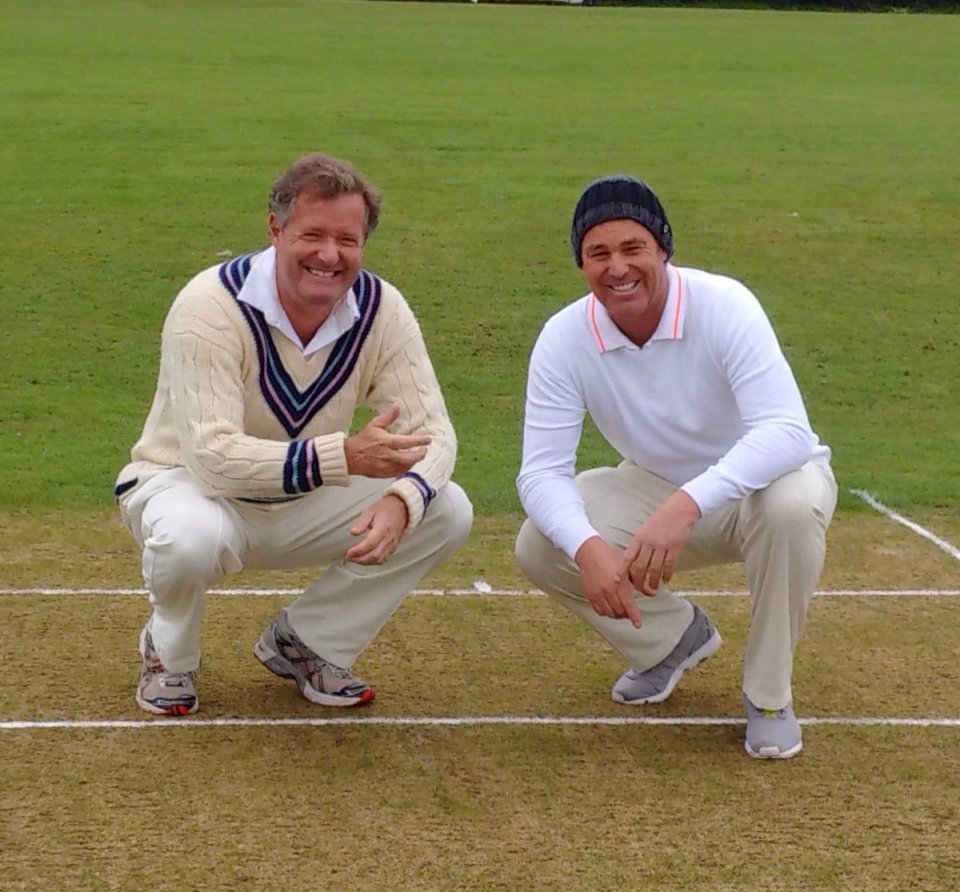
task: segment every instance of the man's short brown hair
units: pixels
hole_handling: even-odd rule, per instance
[[[279,225],[283,227],[291,214],[294,202],[302,193],[327,199],[341,195],[358,194],[362,196],[366,207],[365,235],[369,236],[375,229],[379,220],[381,199],[380,191],[350,163],[319,152],[314,152],[303,156],[293,163],[287,171],[274,182],[269,196],[269,211],[275,215]]]

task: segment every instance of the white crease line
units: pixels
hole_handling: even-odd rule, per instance
[[[904,526],[930,542],[955,559],[960,561],[960,549],[913,521],[894,511],[879,501],[867,491],[858,489],[851,489],[850,491],[876,510],[890,519]]]
[[[832,589],[815,591],[814,596],[821,597],[960,597],[960,589]],[[124,588],[34,588],[0,588],[0,595],[41,595],[64,596],[78,595],[144,596],[148,595],[147,589]],[[418,596],[467,596],[476,595],[500,597],[544,597],[544,592],[532,589],[492,589],[480,592],[475,589],[416,589],[410,594]],[[209,596],[296,596],[302,593],[302,589],[288,588],[226,588],[209,590]],[[746,597],[749,593],[745,590],[674,590],[675,594],[693,597]]]
[[[504,725],[537,726],[675,726],[744,725],[746,719],[734,717],[678,716],[619,717],[615,716],[574,717],[562,716],[521,716],[482,716],[438,717],[422,716],[397,717],[260,718],[165,719],[127,720],[92,720],[0,721],[0,730],[194,728],[225,727],[324,726],[485,726]],[[943,727],[960,727],[960,717],[925,718],[887,717],[842,717],[808,717],[799,719],[801,725]]]

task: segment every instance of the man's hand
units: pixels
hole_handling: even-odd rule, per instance
[[[584,542],[576,552],[575,561],[579,568],[585,594],[597,614],[613,618],[629,618],[636,629],[641,627],[641,615],[634,596],[633,590],[625,574],[620,571],[622,560],[621,552],[611,546],[597,535]]]
[[[424,458],[431,439],[428,435],[400,435],[390,433],[387,429],[399,416],[399,406],[393,403],[386,411],[374,418],[356,434],[345,439],[344,448],[348,474],[377,478],[387,478],[401,475]]]
[[[393,553],[407,525],[408,515],[406,505],[400,497],[394,494],[388,494],[365,509],[357,521],[349,530],[351,535],[356,536],[366,533],[364,537],[347,551],[345,556],[348,561],[365,565],[379,565],[386,561]]]
[[[673,575],[678,557],[688,540],[694,525],[701,515],[696,502],[682,490],[678,490],[658,507],[636,533],[623,555],[617,574],[629,581],[646,596],[654,596],[661,582],[669,582]]]

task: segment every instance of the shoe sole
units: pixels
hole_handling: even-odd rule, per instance
[[[790,749],[781,751],[779,746],[763,746],[758,750],[753,749],[750,745],[750,740],[743,740],[743,748],[747,751],[747,755],[755,759],[791,759],[803,749],[803,740],[798,740],[795,746],[790,747]]]
[[[199,701],[195,700],[193,705],[189,707],[184,704],[175,704],[168,707],[159,707],[142,698],[138,689],[136,696],[136,702],[145,711],[158,715],[163,715],[173,717],[180,717],[193,714],[197,712],[199,708]]]
[[[265,667],[279,677],[294,680],[297,684],[302,696],[309,701],[321,705],[336,707],[345,707],[358,706],[370,702],[374,699],[375,693],[373,689],[369,687],[356,697],[350,697],[327,694],[317,691],[308,685],[306,680],[298,676],[289,662],[267,645],[261,638],[256,643],[254,647],[254,655]]]
[[[195,697],[192,706],[180,703],[164,707],[158,706],[144,699],[138,687],[135,697],[137,704],[144,710],[152,714],[176,717],[180,717],[196,713],[199,708],[199,699]],[[141,630],[139,641],[139,651],[141,658],[145,658],[146,625]]]
[[[759,751],[754,751],[746,740],[744,746],[746,753],[753,758],[767,760],[778,759],[780,760],[792,758],[802,751],[802,741],[800,741],[793,747],[788,750],[781,752],[777,747],[761,747]]]
[[[612,700],[623,705],[630,705],[635,706],[662,702],[668,698],[685,672],[694,668],[714,654],[722,645],[723,641],[718,630],[714,629],[713,633],[707,642],[681,662],[671,675],[664,690],[648,697],[632,699],[627,699],[615,691],[611,693]]]

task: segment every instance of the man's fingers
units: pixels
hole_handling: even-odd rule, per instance
[[[422,449],[429,445],[431,441],[431,436],[419,434],[413,435],[406,435],[396,434],[384,439],[384,443],[387,447],[397,451],[403,451],[415,449]]]
[[[352,562],[363,564],[374,564],[381,563],[384,559],[382,555],[383,536],[372,528],[361,541],[353,545],[346,553],[345,557]]]
[[[641,544],[634,539],[630,543],[625,550],[622,558],[618,575],[623,578],[628,578],[631,567],[636,560],[641,550]]]
[[[425,457],[427,451],[425,447],[421,447],[416,449],[412,449],[395,451],[392,456],[392,462],[389,469],[391,471],[404,471],[412,467]]]
[[[627,577],[635,589],[642,591],[650,563],[654,552],[648,546],[644,545],[639,548],[637,556],[634,561],[630,564],[627,573]]]
[[[640,628],[642,624],[642,620],[641,613],[632,592],[629,587],[625,587],[627,590],[620,589],[620,596],[623,613],[631,622],[635,628]]]
[[[664,562],[662,570],[662,581],[665,583],[669,583],[673,576],[675,567],[675,560],[673,554],[668,554],[668,555]]]
[[[372,506],[365,509],[354,524],[349,530],[349,533],[354,536],[360,535],[370,528],[374,515]],[[352,550],[362,544],[362,542],[351,547]]]
[[[369,424],[373,426],[385,429],[396,420],[399,415],[399,404],[393,402],[385,411],[371,419]]]

